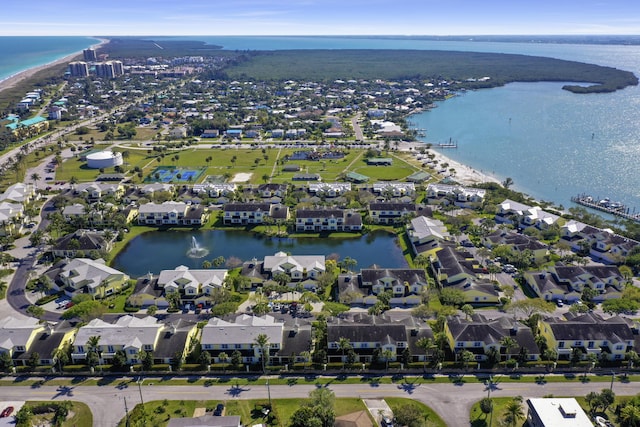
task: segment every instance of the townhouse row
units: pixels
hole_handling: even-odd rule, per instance
[[[60,357],[60,351],[68,351],[73,363],[83,363],[90,352],[96,352],[101,364],[110,364],[118,352],[126,357],[127,364],[140,364],[145,352],[151,353],[154,363],[172,363],[176,357],[185,358],[192,342],[198,342],[202,351],[209,352],[213,363],[230,363],[233,358],[245,364],[261,363],[263,351],[269,355],[269,365],[309,362],[312,356],[312,322],[301,319],[288,322],[270,315],[260,317],[242,314],[223,318],[211,318],[200,328],[194,323],[183,321],[165,323],[153,317],[123,316],[111,324],[97,318],[78,328],[67,322],[41,324],[35,319],[19,319],[8,317],[0,320],[0,353],[8,353],[15,365],[26,365],[36,352],[40,365],[55,365]],[[327,345],[323,349],[328,363],[352,361],[366,363],[380,361],[420,362],[458,360],[463,351],[471,352],[477,362],[488,361],[494,363],[514,358],[521,362],[534,361],[549,357],[547,353],[541,353],[531,329],[523,324],[507,318],[488,319],[478,314],[469,318],[451,317],[444,323],[444,333],[435,335],[427,322],[405,314],[396,313],[377,316],[360,313],[349,313],[327,320]],[[537,326],[547,346],[558,360],[588,359],[592,353],[600,360],[623,361],[630,351],[639,351],[639,323],[619,316],[605,319],[593,313],[578,315],[567,314],[562,318],[542,318]],[[267,343],[259,344],[265,337]]]

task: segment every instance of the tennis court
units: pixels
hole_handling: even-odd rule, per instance
[[[157,167],[145,180],[147,182],[160,182],[164,183],[179,182],[190,182],[195,183],[200,176],[204,172],[204,168],[196,169],[183,168],[166,166]]]

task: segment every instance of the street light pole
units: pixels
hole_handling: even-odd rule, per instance
[[[614,381],[615,377],[615,373],[613,370],[611,373],[612,379],[611,377],[610,391],[614,390],[613,389]]]

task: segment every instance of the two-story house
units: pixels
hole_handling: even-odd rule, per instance
[[[360,231],[362,228],[362,220],[361,215],[357,212],[340,209],[321,208],[317,209],[298,209],[296,212],[296,231]]]
[[[617,316],[606,319],[595,313],[590,313],[575,315],[568,313],[562,318],[550,318],[539,321],[539,330],[541,335],[545,337],[548,347],[556,352],[561,359],[568,360],[572,358],[572,352],[578,352],[580,359],[585,359],[587,354],[594,354],[599,357],[603,357],[609,360],[623,360],[627,352],[631,350],[639,351],[635,347],[635,335],[627,319]]]
[[[147,203],[140,206],[138,210],[138,224],[143,225],[201,225],[206,221],[207,211],[203,206],[190,204],[181,202],[168,201],[160,204],[152,203]]]
[[[112,196],[115,200],[119,200],[125,193],[125,189],[123,185],[119,183],[110,183],[95,182],[91,183],[77,183],[73,189],[73,193],[85,198],[90,203],[98,202],[107,196]]]
[[[321,255],[288,255],[283,252],[279,252],[272,256],[264,256],[263,269],[272,278],[278,274],[283,273],[289,275],[293,281],[301,281],[307,279],[316,280],[318,276],[326,271],[325,264],[325,256]]]
[[[86,258],[76,258],[69,260],[64,260],[54,266],[51,272],[56,279],[52,288],[63,292],[72,298],[76,293],[88,293],[97,298],[102,298],[118,292],[127,284],[129,276],[122,272],[107,266],[102,259],[93,260]]]
[[[450,349],[456,356],[463,351],[473,352],[477,361],[486,361],[492,353],[495,361],[519,356],[526,361],[539,359],[539,350],[530,328],[506,317],[501,317],[491,320],[479,314],[475,314],[468,320],[457,316],[448,318],[445,324],[445,333],[449,341]],[[509,337],[515,341],[516,345],[509,348],[505,346],[504,337]]]
[[[414,203],[390,202],[381,202],[377,203],[370,203],[369,208],[369,218],[372,223],[379,224],[391,224],[403,222],[407,218],[412,217],[416,215],[416,206]]]
[[[352,184],[349,182],[338,182],[334,183],[310,183],[308,186],[308,193],[318,196],[323,196],[328,198],[332,198],[340,196],[352,189]]]
[[[52,246],[51,251],[54,257],[61,258],[67,257],[72,258],[79,256],[85,257],[93,253],[101,255],[109,252],[112,247],[112,240],[106,240],[104,232],[86,230],[82,229],[66,235],[55,241]]]
[[[207,297],[216,289],[222,288],[228,272],[226,269],[191,269],[181,265],[172,270],[162,270],[159,275],[157,281],[157,286],[165,290],[165,295],[174,292],[179,293],[183,302],[203,303],[209,306],[209,301]]]
[[[239,351],[242,356],[243,363],[260,363],[263,349],[257,344],[258,335],[266,335],[267,343],[270,356],[275,356],[282,348],[283,339],[284,323],[268,315],[261,317],[243,314],[238,316],[232,321],[226,321],[219,318],[211,318],[202,329],[201,342],[202,350],[210,352],[213,360],[217,363],[223,362],[228,363],[234,351]],[[227,356],[224,361],[219,355],[224,352]]]
[[[224,205],[224,212],[223,221],[225,225],[256,225],[264,223],[265,218],[269,217],[277,221],[286,221],[289,216],[289,208],[285,205],[265,203],[228,203]]]
[[[407,228],[407,234],[412,245],[413,250],[416,255],[421,253],[432,254],[436,252],[442,242],[451,240],[451,237],[446,227],[441,221],[422,215],[412,219],[410,224]]]
[[[481,206],[487,191],[483,189],[448,184],[432,183],[427,186],[426,195],[428,204],[446,205],[453,205],[465,208],[477,208]]]
[[[348,346],[356,355],[356,362],[366,363],[372,362],[376,356],[379,362],[394,361],[402,360],[406,354],[411,354],[411,361],[424,361],[430,358],[425,349],[418,346],[418,341],[423,338],[433,339],[433,332],[427,323],[416,319],[411,316],[396,316],[392,318],[386,315],[376,316],[360,313],[353,313],[327,319],[327,353],[329,362],[345,362],[348,358],[346,349],[341,348],[340,342],[346,342]],[[390,355],[387,361],[385,354]]]
[[[115,323],[109,323],[99,319],[93,319],[86,325],[79,328],[73,343],[71,357],[74,362],[85,360],[89,351],[96,351],[101,364],[109,363],[118,351],[123,351],[129,364],[136,364],[141,362],[139,356],[142,351],[154,353],[162,339],[164,335],[176,334],[177,330],[174,325],[165,325],[152,316],[141,318],[128,315],[117,319]],[[191,337],[196,337],[198,330],[193,324],[179,349],[185,357]],[[97,337],[97,347],[92,349],[90,343],[92,337]]]

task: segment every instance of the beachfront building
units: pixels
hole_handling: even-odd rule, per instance
[[[89,68],[87,62],[81,61],[77,61],[68,63],[69,72],[72,77],[87,77],[89,74]]]
[[[382,195],[388,198],[408,196],[412,196],[415,195],[415,184],[412,182],[396,182],[382,181],[374,183],[372,188],[374,194]]]
[[[449,205],[453,205],[465,208],[477,208],[481,206],[484,200],[486,194],[486,190],[477,188],[465,187],[458,185],[441,184],[428,184],[426,192],[427,204]]]
[[[121,61],[106,61],[108,62],[99,63],[95,64],[96,75],[99,77],[110,79],[120,76],[124,74],[124,70],[123,65]]]

